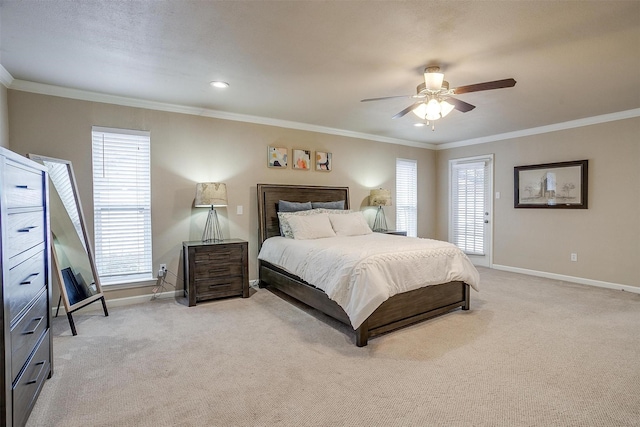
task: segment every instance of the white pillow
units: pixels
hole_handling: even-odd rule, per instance
[[[338,236],[352,236],[369,234],[373,233],[366,220],[362,212],[354,212],[347,214],[330,214],[329,217],[333,229]]]
[[[313,216],[324,213],[318,210],[302,210],[304,211],[288,212],[277,212],[280,226],[281,235],[287,238],[294,238],[293,233],[289,224],[289,218],[296,216],[308,216],[313,215]]]
[[[293,234],[293,238],[298,240],[315,239],[330,237],[335,237],[335,233],[332,227],[328,214],[320,214],[319,215],[293,216],[287,219]]]

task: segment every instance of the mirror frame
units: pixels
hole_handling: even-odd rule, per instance
[[[51,230],[50,246],[51,250],[52,263],[57,276],[60,292],[60,296],[64,305],[73,335],[77,335],[77,331],[73,320],[72,313],[96,301],[101,300],[105,316],[109,316],[104,295],[95,262],[91,243],[88,237],[82,208],[79,196],[72,164],[70,161],[29,153],[27,157],[45,166],[45,162],[62,164],[66,167],[72,190],[82,232],[83,241],[96,288],[96,294],[75,303],[71,304],[67,291],[54,244],[53,230]],[[55,189],[55,184],[52,180],[50,184]],[[56,310],[56,317],[58,313]]]

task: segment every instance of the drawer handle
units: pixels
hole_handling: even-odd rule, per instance
[[[219,283],[221,284],[209,285],[209,289],[213,289],[218,287],[226,285],[230,285],[232,283]]]
[[[31,188],[27,185],[16,185],[16,188],[30,190],[35,190],[35,188]]]
[[[34,229],[38,228],[38,226],[27,226],[29,227],[22,228],[17,230],[17,231],[22,233],[25,232],[29,232],[33,230]]]
[[[34,278],[40,274],[41,273],[37,272],[31,274],[21,282],[20,281],[20,285],[28,285],[32,283],[32,280],[28,280],[31,278]]]
[[[31,380],[26,382],[27,385],[36,383],[38,378],[39,378],[42,371],[45,365],[45,360],[38,362],[34,366],[41,365],[35,378]]]
[[[32,322],[37,321],[37,323],[33,329],[28,331],[23,332],[22,335],[25,335],[34,334],[41,322],[44,318],[44,316],[40,316],[42,317],[32,319],[31,323],[34,323]]]

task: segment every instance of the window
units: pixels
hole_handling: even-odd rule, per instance
[[[101,280],[105,285],[152,278],[151,234],[150,153],[150,132],[92,127],[92,136],[95,253],[97,269]]]
[[[396,159],[396,229],[400,230],[407,231],[407,236],[417,237],[417,162],[414,160],[400,159]]]
[[[487,189],[489,181],[488,172],[488,160],[480,159],[468,159],[450,162],[451,180],[451,232],[450,237],[451,241],[466,253],[472,255],[485,255],[485,218],[488,213],[487,200]]]

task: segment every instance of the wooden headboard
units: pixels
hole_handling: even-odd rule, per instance
[[[294,202],[327,202],[345,200],[345,209],[349,209],[349,187],[343,187],[312,186],[294,185],[263,184],[257,184],[258,206],[259,228],[259,248],[263,241],[270,237],[280,235],[279,223],[277,213],[277,205],[279,200],[284,200]]]

